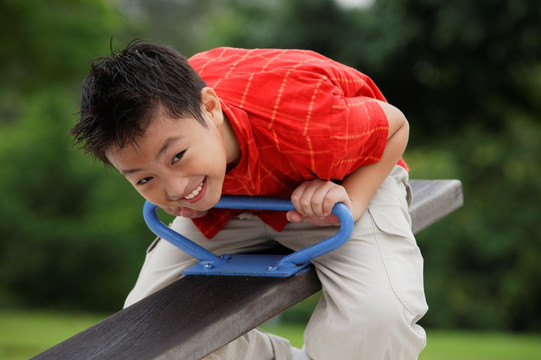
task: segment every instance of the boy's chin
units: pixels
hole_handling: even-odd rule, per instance
[[[180,215],[186,218],[199,218],[205,216],[207,213],[207,211],[202,211],[194,210],[187,208],[183,208]]]

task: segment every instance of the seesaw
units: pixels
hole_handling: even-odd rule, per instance
[[[308,267],[311,260],[338,248],[348,241],[353,231],[353,218],[347,207],[343,203],[338,203],[334,206],[332,211],[340,220],[341,224],[337,233],[330,237],[310,246],[287,255],[259,254],[225,254],[218,257],[209,251],[168,227],[161,222],[156,214],[157,206],[147,201],[143,209],[143,215],[148,227],[158,236],[166,240],[197,259],[198,263],[184,270],[182,275],[208,275],[241,276],[288,277]],[[238,196],[223,196],[214,208],[231,209],[262,210],[288,211],[295,209],[289,199],[284,199]]]

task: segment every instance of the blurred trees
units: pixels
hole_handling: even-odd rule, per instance
[[[0,161],[2,165],[0,183],[0,306],[39,306],[93,309],[118,307],[137,275],[137,263],[151,234],[140,222],[141,200],[130,191],[117,175],[106,178],[102,168],[71,148],[71,141],[67,134],[74,122],[79,94],[78,84],[87,71],[85,64],[90,59],[107,52],[111,34],[121,36],[133,28],[107,1],[76,0],[58,0],[43,4],[39,1],[4,1],[0,2],[0,27],[5,35],[0,47]]]
[[[535,158],[541,153],[541,57],[541,29],[537,24],[541,9],[534,0],[507,1],[379,0],[371,8],[345,11],[332,2],[323,0],[280,1],[263,6],[242,2],[239,8],[218,15],[211,37],[216,45],[224,43],[242,47],[269,47],[310,48],[365,72],[373,78],[391,103],[400,107],[411,121],[411,138],[406,157],[412,167],[411,178],[460,178],[464,183],[466,207],[418,236],[425,257],[427,296],[432,309],[423,321],[427,325],[525,330],[538,330],[541,313],[537,304],[541,298],[541,270],[536,261],[541,254],[540,224],[537,220],[541,198],[541,167]]]
[[[411,178],[459,178],[464,182],[465,207],[417,236],[425,257],[427,294],[431,310],[423,321],[428,326],[461,327],[540,331],[541,267],[537,266],[541,249],[539,213],[541,198],[541,166],[536,160],[541,151],[541,29],[537,24],[541,11],[536,0],[513,1],[377,0],[372,7],[342,8],[331,0],[259,1],[236,0],[210,1],[120,0],[115,3],[104,1],[55,1],[45,6],[36,1],[21,2],[0,0],[1,28],[7,36],[0,46],[0,159],[4,176],[0,177],[0,237],[0,305],[57,305],[96,309],[116,309],[135,278],[151,235],[140,220],[141,199],[111,170],[107,175],[102,168],[69,147],[70,141],[65,135],[76,119],[77,84],[86,73],[86,60],[108,53],[109,36],[115,35],[114,47],[121,47],[134,36],[172,45],[188,56],[215,46],[304,48],[314,50],[370,74],[390,102],[402,109],[411,122],[411,141],[405,157],[411,167]]]
[[[390,101],[406,113],[412,125],[410,148],[406,156],[412,167],[412,178],[458,177],[465,183],[466,207],[442,223],[420,234],[419,239],[427,261],[427,291],[432,310],[424,321],[430,325],[527,329],[539,329],[531,319],[541,317],[536,304],[541,296],[541,271],[534,260],[541,254],[540,227],[537,221],[541,182],[537,180],[541,169],[534,157],[541,153],[539,128],[541,85],[540,49],[541,29],[537,25],[541,9],[535,1],[437,1],[417,0],[403,1],[379,0],[372,8],[345,11],[331,1],[317,0],[299,0],[261,3],[234,1],[209,14],[213,19],[206,43],[216,46],[309,48],[357,68],[371,75]]]

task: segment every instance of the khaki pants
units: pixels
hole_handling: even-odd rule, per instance
[[[396,166],[377,191],[363,215],[355,224],[352,237],[344,246],[312,261],[322,284],[322,296],[305,330],[304,339],[307,351],[314,360],[381,359],[416,359],[425,345],[425,331],[416,323],[427,311],[423,285],[423,260],[412,233],[408,207],[410,196],[407,173],[403,168]],[[270,247],[275,241],[294,250],[304,248],[337,232],[336,228],[319,227],[306,223],[288,224],[283,232],[276,232],[253,215],[243,214],[229,222],[223,230],[212,240],[206,240],[189,219],[177,217],[170,227],[216,254],[250,252]],[[150,247],[138,281],[125,302],[128,306],[178,279],[182,270],[196,262],[192,257],[165,241],[158,239]],[[279,359],[292,359],[288,340],[255,329],[210,355],[205,359],[252,360]]]

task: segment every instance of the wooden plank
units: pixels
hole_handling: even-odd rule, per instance
[[[137,303],[125,309],[33,358],[34,359],[119,359],[198,359],[228,343],[235,338],[277,315],[285,309],[318,291],[321,285],[312,267],[310,270],[287,278],[228,277],[212,276],[187,276]]]
[[[307,271],[287,278],[228,277],[204,276],[187,276],[150,296],[38,355],[32,359],[120,359],[199,359],[212,352],[318,291],[321,287],[313,267],[309,267]],[[411,182],[414,198],[410,211],[412,215],[414,232],[418,232],[462,205],[462,195],[460,182],[455,180],[415,180]]]
[[[463,198],[462,185],[459,180],[411,180],[410,184],[412,188],[413,200],[409,210],[412,220],[412,229],[415,234],[459,208],[463,205]]]

